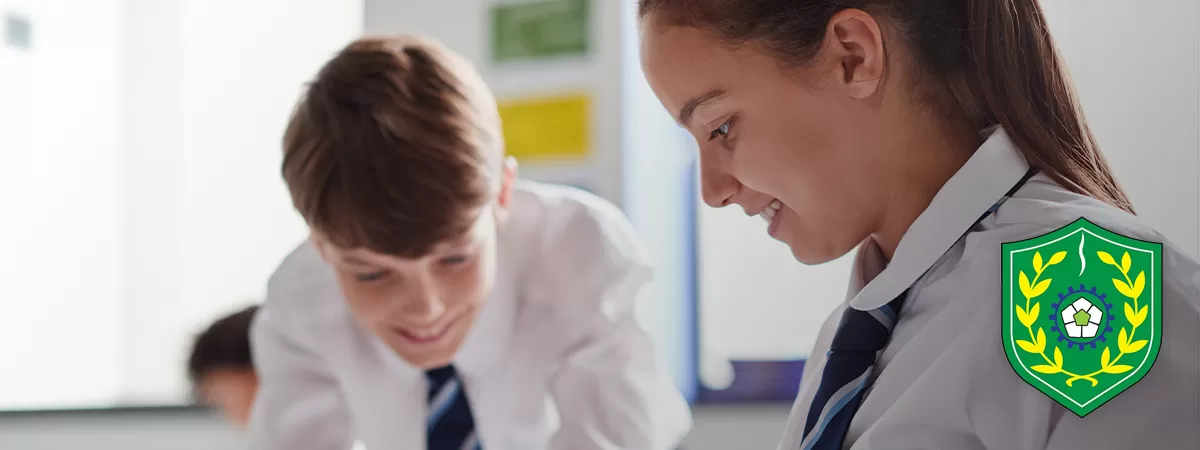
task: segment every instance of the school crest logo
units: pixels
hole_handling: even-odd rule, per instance
[[[1002,341],[1009,363],[1021,378],[1080,417],[1084,417],[1143,378],[1157,358],[1161,344],[1161,300],[1162,244],[1131,239],[1109,231],[1082,218],[1062,228],[1035,238],[1002,244]]]

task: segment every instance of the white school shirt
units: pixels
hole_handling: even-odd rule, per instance
[[[1077,450],[1200,449],[1200,281],[1200,265],[1138,218],[1099,201],[1070,192],[1041,173],[1032,178],[993,214],[960,241],[966,229],[1023,177],[1030,167],[1003,131],[998,129],[944,186],[903,237],[889,263],[871,239],[858,249],[847,297],[848,305],[862,311],[881,307],[912,286],[890,340],[876,363],[876,378],[851,423],[843,448],[853,450]],[[1001,243],[1028,239],[1062,227],[1082,217],[1113,232],[1138,239],[1163,243],[1162,345],[1160,354],[1145,378],[1082,419],[1020,379],[1006,358],[1001,342]],[[807,416],[843,306],[826,319],[806,368],[779,450],[799,450]]]
[[[473,411],[477,435],[486,450],[672,449],[691,426],[688,405],[674,385],[649,335],[634,317],[634,303],[651,283],[651,270],[626,217],[611,204],[574,188],[522,182],[513,191],[509,219],[500,229],[495,287],[454,361]],[[248,435],[254,450],[348,450],[357,438],[370,450],[424,450],[428,387],[424,372],[406,363],[352,318],[338,289],[334,272],[307,242],[288,256],[269,281],[268,297],[252,328],[253,355],[261,381]]]

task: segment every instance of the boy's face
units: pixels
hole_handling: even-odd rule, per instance
[[[199,397],[203,403],[214,406],[226,417],[240,428],[246,427],[249,419],[258,385],[257,377],[252,369],[217,369],[206,374],[199,380],[198,387]]]
[[[342,293],[351,311],[359,323],[377,336],[406,361],[422,369],[430,369],[449,364],[473,325],[492,287],[495,270],[497,227],[501,205],[492,204],[473,213],[477,218],[469,230],[461,236],[438,244],[429,255],[414,259],[402,258],[362,249],[345,249],[334,246],[314,233],[313,240],[325,260],[334,267]]]

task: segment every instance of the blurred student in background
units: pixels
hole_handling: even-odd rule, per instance
[[[213,323],[195,338],[188,362],[188,372],[196,398],[200,403],[213,406],[240,428],[246,426],[258,386],[258,379],[253,366],[249,337],[251,323],[259,307],[255,305],[223,317]]]
[[[789,246],[797,260],[810,265],[834,260],[858,247],[847,303],[827,319],[812,353],[780,449],[1079,449],[1194,448],[1200,413],[1200,353],[1195,350],[1195,333],[1200,327],[1196,262],[1138,218],[1095,143],[1036,0],[639,0],[643,66],[654,94],[699,143],[703,198],[711,207],[737,205],[769,222],[766,232]],[[1001,342],[1001,244],[1037,237],[1084,218],[1114,233],[1162,244],[1162,348],[1146,377],[1082,419],[1024,381],[1010,365]],[[1071,274],[1058,272],[1057,288],[1066,293]],[[1077,252],[1061,253],[1082,268]]]
[[[628,220],[611,204],[577,189],[517,181],[515,160],[505,159],[496,104],[481,78],[465,60],[432,41],[412,36],[366,37],[347,46],[321,69],[294,111],[284,139],[283,175],[295,205],[311,228],[311,239],[289,255],[270,279],[267,300],[253,328],[252,340],[261,386],[251,422],[252,447],[261,450],[342,450],[357,436],[368,448],[397,450],[522,449],[665,449],[674,447],[690,426],[689,411],[648,335],[635,319],[634,304],[651,282],[651,271]]]

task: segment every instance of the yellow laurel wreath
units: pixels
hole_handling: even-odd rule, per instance
[[[1026,300],[1025,308],[1015,304],[1018,320],[1026,327],[1031,339],[1015,341],[1024,351],[1041,356],[1047,364],[1033,366],[1029,368],[1040,373],[1049,374],[1061,373],[1067,376],[1066,385],[1070,387],[1075,380],[1088,380],[1095,386],[1099,383],[1094,377],[1102,373],[1119,374],[1132,370],[1132,366],[1116,364],[1126,354],[1139,351],[1148,344],[1147,340],[1132,341],[1137,329],[1146,317],[1148,310],[1146,306],[1138,307],[1138,300],[1144,288],[1144,271],[1138,274],[1135,281],[1129,278],[1128,273],[1131,263],[1128,251],[1124,254],[1119,265],[1109,253],[1098,251],[1097,256],[1104,262],[1117,268],[1123,275],[1125,279],[1112,278],[1114,285],[1121,294],[1133,300],[1132,306],[1128,301],[1124,305],[1125,315],[1133,327],[1128,333],[1123,326],[1118,337],[1118,355],[1110,360],[1110,349],[1106,346],[1101,356],[1100,369],[1088,374],[1077,374],[1064,369],[1062,351],[1055,345],[1052,360],[1046,353],[1046,339],[1044,331],[1040,326],[1035,333],[1032,327],[1040,312],[1040,303],[1031,305],[1032,299],[1043,295],[1051,284],[1052,278],[1040,279],[1046,268],[1062,262],[1066,256],[1067,251],[1059,251],[1043,264],[1041,253],[1036,251],[1032,261],[1036,274],[1031,282],[1024,271],[1020,271],[1019,278],[1020,288]]]
[[[1145,271],[1140,271],[1134,280],[1130,280],[1129,273],[1131,262],[1129,252],[1124,253],[1120,264],[1109,254],[1099,250],[1096,255],[1105,263],[1115,267],[1122,273],[1124,280],[1117,278],[1112,279],[1115,288],[1123,295],[1132,300],[1132,304],[1128,302],[1124,303],[1124,313],[1132,328],[1127,334],[1125,327],[1121,328],[1118,338],[1118,355],[1110,361],[1108,357],[1110,353],[1107,346],[1101,357],[1101,369],[1093,374],[1105,373],[1118,374],[1132,370],[1133,366],[1116,364],[1124,355],[1139,351],[1148,344],[1148,340],[1133,341],[1139,327],[1148,315],[1148,305],[1139,306],[1138,301],[1145,287]]]

